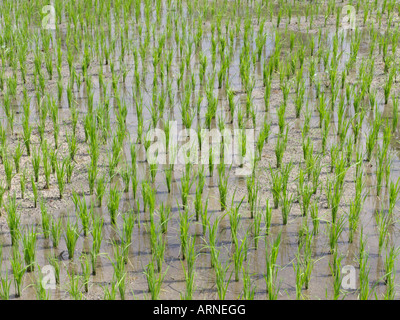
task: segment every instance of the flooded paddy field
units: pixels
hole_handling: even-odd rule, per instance
[[[398,113],[399,4],[395,1],[285,1],[259,0],[247,1],[75,0],[46,2],[39,0],[25,2],[1,1],[0,18],[0,143],[0,299],[398,299],[398,272],[400,173]]]

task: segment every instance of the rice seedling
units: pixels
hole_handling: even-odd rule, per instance
[[[281,104],[277,111],[278,118],[279,132],[281,134],[283,134],[283,131],[285,127],[286,123],[285,123],[286,105],[284,102],[283,104]]]
[[[373,129],[371,129],[367,137],[366,147],[367,151],[366,149],[367,157],[366,155],[367,161],[370,161],[372,157],[372,153],[375,146],[376,141],[378,133],[379,127],[377,124],[376,126],[374,121],[374,125]]]
[[[77,218],[79,218],[81,222],[82,227],[84,234],[85,238],[88,235],[90,227],[90,216],[93,215],[89,213],[86,201],[87,200],[83,197],[84,198],[78,199],[78,209],[76,213]],[[92,205],[90,209],[90,211],[92,211],[94,207],[93,202]]]
[[[94,190],[95,186],[95,183],[97,175],[97,168],[94,164],[93,162],[87,167],[88,177],[89,191],[90,195],[93,195]],[[67,169],[68,171],[68,166]]]
[[[396,267],[396,259],[399,253],[399,248],[395,248],[394,246],[389,247],[391,248],[387,248],[384,265],[385,265],[385,276],[384,281],[385,283],[387,288],[385,296],[385,299],[392,300],[394,299],[396,294],[395,285],[396,271],[395,273]]]
[[[203,210],[202,190],[202,189],[200,185],[199,184],[196,188],[195,198],[194,203],[195,211],[196,221],[199,221],[199,216],[202,214]]]
[[[13,155],[14,163],[17,175],[20,171],[20,161],[22,154],[22,152],[21,147],[19,142],[15,150]]]
[[[64,198],[63,197],[63,193],[65,188],[66,179],[65,178],[66,170],[65,166],[66,162],[64,161],[61,162],[56,164],[55,169],[56,167],[56,175],[59,192],[60,199]]]
[[[389,216],[392,216],[396,203],[398,200],[400,196],[399,194],[400,190],[400,186],[399,184],[400,178],[399,178],[396,183],[390,182],[389,195],[389,211],[388,209]]]
[[[35,180],[33,176],[31,176],[32,191],[34,199],[34,206],[36,209],[37,205],[37,201],[39,196],[38,191],[38,190]]]
[[[121,192],[118,190],[117,185],[113,185],[115,186],[109,190],[109,197],[107,205],[110,214],[111,222],[114,226],[116,224],[116,220],[118,213],[119,206],[121,197]]]
[[[191,187],[194,182],[194,180],[191,180],[189,173],[185,171],[183,174],[181,181],[181,186],[180,190],[181,192],[182,206],[185,208],[188,204],[188,197]]]
[[[156,176],[158,169],[158,164],[156,163],[151,163],[149,164],[150,170],[151,182],[154,183],[155,181]]]
[[[117,285],[115,281],[111,281],[111,287],[110,289],[106,286],[103,287],[104,296],[104,300],[116,300],[117,290]]]
[[[75,249],[77,242],[79,238],[78,226],[77,223],[73,224],[68,217],[67,223],[64,235],[64,239],[66,244],[69,257],[72,260],[74,257]]]
[[[185,260],[185,257],[187,242],[189,235],[189,229],[190,225],[189,220],[189,214],[187,210],[187,209],[184,210],[179,212],[179,224],[181,248],[182,260]]]
[[[14,191],[13,195],[8,197],[8,202],[6,207],[5,208],[7,212],[7,222],[10,232],[12,243],[13,246],[18,244],[18,240],[20,236],[20,228],[21,214],[17,211],[16,196],[15,192]]]
[[[255,295],[256,288],[255,284],[253,284],[252,285],[248,264],[246,269],[243,265],[242,271],[243,277],[243,292],[241,298],[247,300],[253,300]]]
[[[24,142],[27,152],[28,156],[30,156],[30,152],[32,128],[29,124],[29,120],[28,117],[25,116],[22,125],[23,123],[23,138]]]
[[[276,264],[277,256],[278,258],[279,249],[281,241],[281,231],[269,246],[267,241],[265,241],[266,263],[266,273],[264,274],[264,278],[266,283],[267,293],[267,298],[270,300],[276,300],[279,293],[279,287],[276,282],[278,269]]]
[[[102,240],[102,229],[104,221],[103,218],[101,218],[93,213],[92,216],[92,245],[91,256],[92,274],[96,276],[96,271],[97,259],[100,253],[100,251]]]
[[[297,264],[293,263],[293,267],[296,279],[296,299],[299,300],[301,299],[302,295],[302,289],[304,281],[304,274],[302,271],[300,260],[300,258],[297,254],[296,259],[296,263]]]
[[[48,259],[49,264],[54,268],[54,271],[55,281],[58,286],[60,283],[60,265],[58,257],[55,254],[51,256]]]
[[[216,280],[217,292],[219,300],[225,300],[225,298],[232,275],[232,271],[230,274],[228,279],[226,280],[227,275],[230,265],[229,261],[224,265],[221,261],[217,259],[214,268]]]
[[[20,297],[22,293],[23,278],[27,270],[27,266],[24,266],[24,264],[21,256],[19,252],[18,248],[14,247],[12,252],[12,257],[10,260],[11,265],[12,269],[15,292],[16,297]]]
[[[314,147],[312,142],[311,141],[310,137],[307,137],[307,139],[304,138],[304,134],[303,136],[302,145],[303,152],[303,156],[305,161],[307,165],[306,164],[307,169],[311,166],[307,164],[310,163],[308,162],[312,161],[313,149]]]
[[[393,157],[390,153],[388,154],[387,154],[385,163],[384,167],[384,171],[385,185],[385,190],[390,190],[390,174],[392,166],[393,161]]]
[[[121,175],[124,185],[124,192],[128,192],[129,190],[130,180],[131,176],[131,170],[129,166],[125,164],[125,165],[121,171]]]
[[[0,298],[3,300],[9,300],[10,298],[10,290],[12,283],[12,279],[9,279],[9,273],[6,269],[5,276],[1,275],[0,278]]]
[[[50,149],[49,152],[50,162],[53,174],[56,173],[57,165],[58,164],[57,153],[59,152],[54,149]]]
[[[354,201],[350,201],[350,210],[348,214],[349,232],[349,243],[352,243],[354,238],[354,233],[357,231],[359,223],[359,219],[361,210],[362,209],[356,205],[358,204]]]
[[[399,100],[394,95],[392,98],[393,103],[392,120],[392,131],[395,132],[397,128],[398,122],[399,103]]]
[[[76,274],[74,268],[71,268],[71,270],[67,270],[68,277],[69,281],[66,290],[69,294],[74,300],[82,300],[83,297],[81,280],[81,276]]]
[[[370,270],[369,261],[369,256],[368,251],[364,251],[362,254],[360,249],[360,256],[359,263],[360,264],[359,271],[359,281],[360,285],[359,294],[359,299],[362,300],[368,300],[372,292],[369,283],[369,274]],[[360,238],[360,242],[364,241],[361,236]]]
[[[163,273],[162,272],[158,273],[158,277],[156,275],[154,263],[152,259],[146,267],[146,271],[144,271],[145,276],[146,276],[148,287],[148,289],[151,295],[152,300],[157,300],[159,297],[162,285],[165,277],[167,273],[168,269]]]
[[[335,223],[337,219],[337,215],[339,207],[343,193],[342,181],[342,177],[337,174],[336,179],[334,182],[332,194],[331,199],[331,210],[332,222]]]
[[[4,195],[6,191],[6,190],[2,185],[1,183],[0,186],[0,208],[3,207],[4,199]],[[1,217],[1,213],[0,215]]]
[[[44,188],[47,189],[49,189],[50,184],[50,180],[51,170],[49,160],[48,149],[46,140],[44,140],[42,144],[42,148],[43,158],[42,157],[43,163],[43,170],[46,184]]]
[[[266,202],[265,212],[264,219],[265,229],[266,235],[269,235],[271,226],[272,218],[272,209],[269,203],[269,199],[267,197]]]
[[[126,280],[126,274],[127,276],[126,269],[124,259],[124,248],[121,248],[114,240],[112,244],[113,245],[113,249],[114,257],[115,261],[113,261],[109,258],[112,264],[114,271],[114,277],[113,277],[116,282],[120,295],[121,300],[125,300]]]
[[[248,195],[248,202],[250,206],[251,219],[252,217],[253,219],[254,214],[257,209],[257,205],[256,207],[258,197],[258,193],[259,187],[258,182],[256,185],[255,179],[255,175],[253,174],[248,178],[246,182]]]
[[[52,240],[53,247],[56,248],[58,247],[62,232],[62,220],[60,219],[58,219],[57,223],[56,221],[53,217],[51,220],[51,227],[50,231]]]
[[[378,233],[379,239],[378,243],[379,245],[379,253],[380,253],[383,246],[387,243],[388,239],[388,230],[391,223],[391,220],[390,215],[384,214],[381,209],[381,211],[377,212],[376,217],[375,215],[376,221],[376,222],[379,234]]]
[[[312,194],[313,194],[315,189],[312,189],[307,183],[301,188],[303,189],[299,191],[301,195],[301,203],[302,214],[303,216],[307,216],[309,209],[311,201]]]
[[[193,295],[195,288],[195,282],[194,284],[195,276],[195,264],[197,256],[195,252],[195,247],[194,238],[190,237],[188,241],[188,244],[186,248],[187,265],[186,269],[182,260],[181,262],[183,271],[184,271],[185,281],[186,287],[186,291],[184,295],[180,294],[182,299],[188,300],[192,300],[193,299]]]
[[[89,291],[89,286],[91,271],[90,265],[90,261],[87,256],[88,255],[81,255],[80,260],[81,270],[82,274],[82,278],[84,289],[86,293]]]
[[[220,217],[215,220],[213,224],[209,223],[208,224],[208,246],[210,249],[211,261],[211,265],[212,269],[214,267],[219,256],[219,252],[216,248],[217,243],[218,233],[217,233],[221,219]]]
[[[269,169],[271,177],[272,189],[273,196],[274,208],[277,209],[279,205],[281,192],[283,185],[283,177],[281,173],[277,170],[275,170],[275,173],[272,169],[272,167],[269,168]]]
[[[153,228],[155,230],[151,231],[155,234],[155,239],[154,243],[152,247],[153,251],[153,257],[157,264],[157,271],[160,272],[162,271],[162,266],[164,261],[164,257],[165,253],[166,243],[161,232],[157,229]],[[185,252],[186,250],[185,257],[187,257],[188,250],[188,246],[190,246],[190,238],[186,243]]]
[[[74,168],[75,168],[75,165],[73,161],[69,157],[65,159],[66,165],[66,183],[71,183],[71,180]],[[91,186],[92,188],[94,187],[92,186]],[[93,194],[93,189],[92,192]]]
[[[23,251],[27,272],[29,272],[34,271],[36,256],[36,248],[37,236],[36,231],[34,231],[32,226],[31,230],[28,229],[24,234],[22,239],[23,247]]]
[[[288,222],[288,217],[292,207],[294,199],[293,198],[293,194],[292,194],[289,196],[287,192],[285,192],[282,198],[281,203],[281,209],[282,221],[283,225],[286,225]]]
[[[207,227],[208,227],[210,221],[209,220],[208,207],[209,199],[207,198],[203,209],[200,216],[201,218],[202,231],[203,235],[205,235]]]
[[[384,86],[384,92],[385,100],[385,104],[388,104],[388,102],[392,86],[393,85],[394,69],[392,68],[389,73],[388,79],[387,80]]]
[[[153,219],[155,208],[156,189],[154,188],[153,188],[147,181],[142,183],[142,193],[144,194],[143,198],[146,199],[145,202],[145,211],[146,209],[146,205],[148,205],[149,209],[149,213],[151,222],[153,222]]]
[[[166,234],[168,230],[168,224],[171,218],[170,219],[171,211],[171,206],[167,205],[164,206],[164,203],[161,203],[159,210],[160,220],[160,225],[162,233]]]
[[[253,226],[253,231],[254,245],[256,249],[258,248],[258,244],[260,236],[261,225],[261,221],[262,217],[261,212],[257,210],[254,215]]]
[[[244,252],[247,242],[247,238],[248,234],[246,234],[244,238],[242,240],[240,245],[239,246],[239,241],[236,235],[233,238],[234,252],[232,258],[232,259],[234,263],[234,267],[235,281],[239,281],[239,272],[243,267],[243,263],[245,256],[245,250]]]
[[[329,263],[329,267],[331,271],[333,279],[333,292],[334,290],[333,299],[337,301],[340,295],[340,291],[342,283],[342,278],[341,271],[342,267],[341,266],[341,262],[343,258],[343,256],[338,256],[338,254],[336,250],[333,255],[333,259],[332,264],[330,261]]]
[[[35,148],[33,148],[31,160],[32,162],[33,171],[34,171],[35,182],[38,182],[39,176],[39,171],[41,159],[40,157],[39,150]]]
[[[231,234],[232,240],[236,239],[237,235],[237,232],[240,224],[240,220],[241,216],[239,210],[244,198],[242,198],[242,199],[238,205],[234,205],[234,199],[235,195],[235,191],[232,197],[232,201],[230,209],[228,212],[231,230]]]
[[[304,277],[304,285],[306,290],[310,289],[309,288],[310,280],[311,282],[312,271],[314,267],[315,261],[312,257],[312,246],[313,234],[307,231],[307,233],[305,237],[303,254],[302,265]]]
[[[13,170],[13,165],[6,154],[4,154],[4,149],[3,151],[3,155],[2,157],[5,174],[7,189],[9,190],[11,189],[12,179],[14,177]]]
[[[344,227],[345,220],[344,216],[342,216],[336,220],[334,221],[336,222],[329,222],[327,225],[327,231],[329,238],[330,251],[332,253],[336,250],[338,242],[339,239],[343,231]]]
[[[104,197],[106,186],[106,178],[104,173],[103,175],[96,180],[96,191],[95,189],[96,198],[99,204],[99,206],[101,206],[103,197]]]

